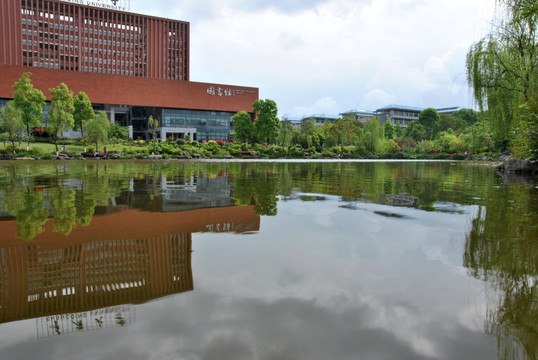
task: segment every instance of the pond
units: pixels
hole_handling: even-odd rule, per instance
[[[261,161],[257,162],[119,161],[91,160],[83,161],[0,161],[0,358],[7,359],[513,359],[535,359],[538,354],[538,185],[536,179],[501,177],[493,167],[462,162],[406,161]]]

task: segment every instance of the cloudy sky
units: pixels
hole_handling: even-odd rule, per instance
[[[280,116],[301,117],[317,113],[332,115],[351,109],[374,110],[389,104],[397,104],[421,107],[475,106],[466,82],[465,57],[469,46],[489,32],[495,7],[495,0],[283,0],[279,1],[253,0],[130,0],[132,12],[187,21],[191,24],[191,81],[259,87],[259,98],[276,100]]]

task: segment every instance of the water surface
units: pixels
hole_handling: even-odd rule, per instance
[[[348,359],[531,359],[537,356],[538,185],[533,179],[500,177],[492,167],[452,162],[360,162],[352,161],[308,162],[134,162],[81,161],[77,162],[0,162],[0,358],[21,359]]]

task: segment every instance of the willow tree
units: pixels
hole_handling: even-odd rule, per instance
[[[104,142],[108,139],[108,135],[110,126],[110,122],[105,111],[101,111],[92,119],[86,122],[86,130],[88,137],[92,143],[95,143],[95,151],[99,153],[99,142]]]
[[[538,94],[538,43],[537,39],[538,7],[536,0],[497,0],[497,19],[491,32],[485,37],[471,46],[467,54],[467,77],[469,84],[473,90],[475,98],[482,111],[487,109],[489,113],[488,120],[494,133],[495,139],[498,143],[522,135],[512,131],[518,108],[522,104],[528,102],[534,94]]]

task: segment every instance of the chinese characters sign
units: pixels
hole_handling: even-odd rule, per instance
[[[206,90],[207,94],[208,94],[212,96],[216,95],[221,96],[232,96],[232,90],[229,88],[221,88],[220,86],[216,88],[213,86],[211,86]]]

